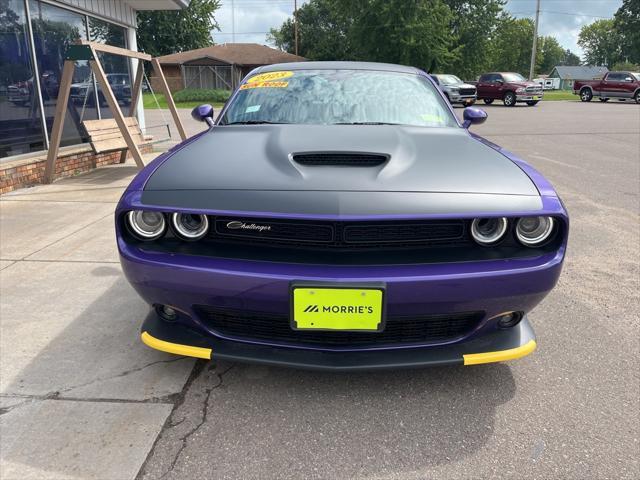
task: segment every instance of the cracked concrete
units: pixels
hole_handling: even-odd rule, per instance
[[[135,478],[192,370],[195,360],[170,355],[147,348],[139,341],[139,328],[148,308],[124,280],[118,260],[113,229],[113,209],[122,191],[137,170],[126,164],[99,170],[50,185],[21,190],[0,198],[0,313],[0,433],[3,441],[0,456],[0,477],[4,479],[47,478],[79,478],[116,479]]]

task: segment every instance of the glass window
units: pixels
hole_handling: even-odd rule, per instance
[[[0,158],[36,151],[44,149],[44,140],[40,115],[39,106],[28,44],[28,36],[26,26],[26,18],[23,0],[5,0],[0,2],[0,72]]]
[[[356,70],[298,70],[291,72],[283,72],[278,81],[250,81],[240,87],[221,124],[242,123],[346,124],[396,124],[432,127],[448,127],[457,126],[455,119],[432,84],[419,75],[393,72]]]
[[[37,60],[41,76],[45,78],[41,85],[46,122],[50,133],[53,124],[64,57],[68,45],[80,39],[87,39],[85,20],[83,15],[34,0],[30,0],[30,7]],[[69,145],[81,143],[84,139],[81,121],[98,118],[94,92],[90,69],[87,61],[78,61],[76,65],[65,119],[61,145]]]
[[[505,82],[522,82],[527,80],[524,77],[518,73],[504,73],[506,74],[502,74],[502,79],[503,78]]]
[[[461,79],[454,75],[437,75],[436,77],[438,78],[441,84],[446,85],[456,85],[461,84],[463,83]]]
[[[129,107],[131,100],[131,84],[129,62],[129,58],[116,55],[99,52],[98,55],[112,90],[121,107]],[[93,41],[118,47],[126,48],[126,32],[125,28],[91,17],[90,16],[88,21],[89,29],[89,38]],[[105,106],[101,110],[102,118],[113,118],[112,113],[100,91],[98,86],[101,97],[101,104]],[[128,108],[123,108],[124,115],[128,115]]]

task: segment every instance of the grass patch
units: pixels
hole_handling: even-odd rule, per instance
[[[563,100],[578,101],[580,96],[574,95],[571,90],[548,90],[544,92],[543,101],[554,101]]]
[[[215,108],[219,109],[224,105],[224,101],[217,101],[213,99],[195,100],[189,100],[179,101],[176,97],[177,91],[173,96],[177,108],[182,108],[191,109],[197,106],[205,103],[209,103]],[[145,109],[155,109],[159,108],[150,92],[143,93],[143,104]],[[162,110],[168,108],[164,95],[156,93],[157,102]]]

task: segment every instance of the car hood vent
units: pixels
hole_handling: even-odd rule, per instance
[[[354,153],[299,153],[292,156],[294,161],[302,165],[309,166],[337,166],[360,167],[372,167],[381,165],[388,161],[388,155],[382,154]]]

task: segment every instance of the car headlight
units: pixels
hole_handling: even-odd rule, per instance
[[[481,245],[490,245],[496,243],[503,237],[507,230],[508,223],[506,217],[498,217],[496,218],[477,218],[473,220],[471,227],[471,233],[474,240]]]
[[[164,234],[166,228],[166,224],[164,216],[161,212],[138,210],[128,212],[127,217],[127,224],[133,234],[142,240],[153,240],[158,238]]]
[[[516,91],[516,93],[522,93],[526,92],[526,88],[520,87],[522,88],[518,88]]]
[[[543,243],[549,238],[553,231],[554,227],[554,220],[552,217],[544,216],[538,216],[536,217],[524,217],[519,219],[516,226],[516,236],[521,243],[527,246],[537,246]]]
[[[189,240],[197,240],[203,237],[207,232],[209,225],[208,219],[206,215],[185,213],[173,213],[172,218],[172,226],[177,234],[184,239]]]

